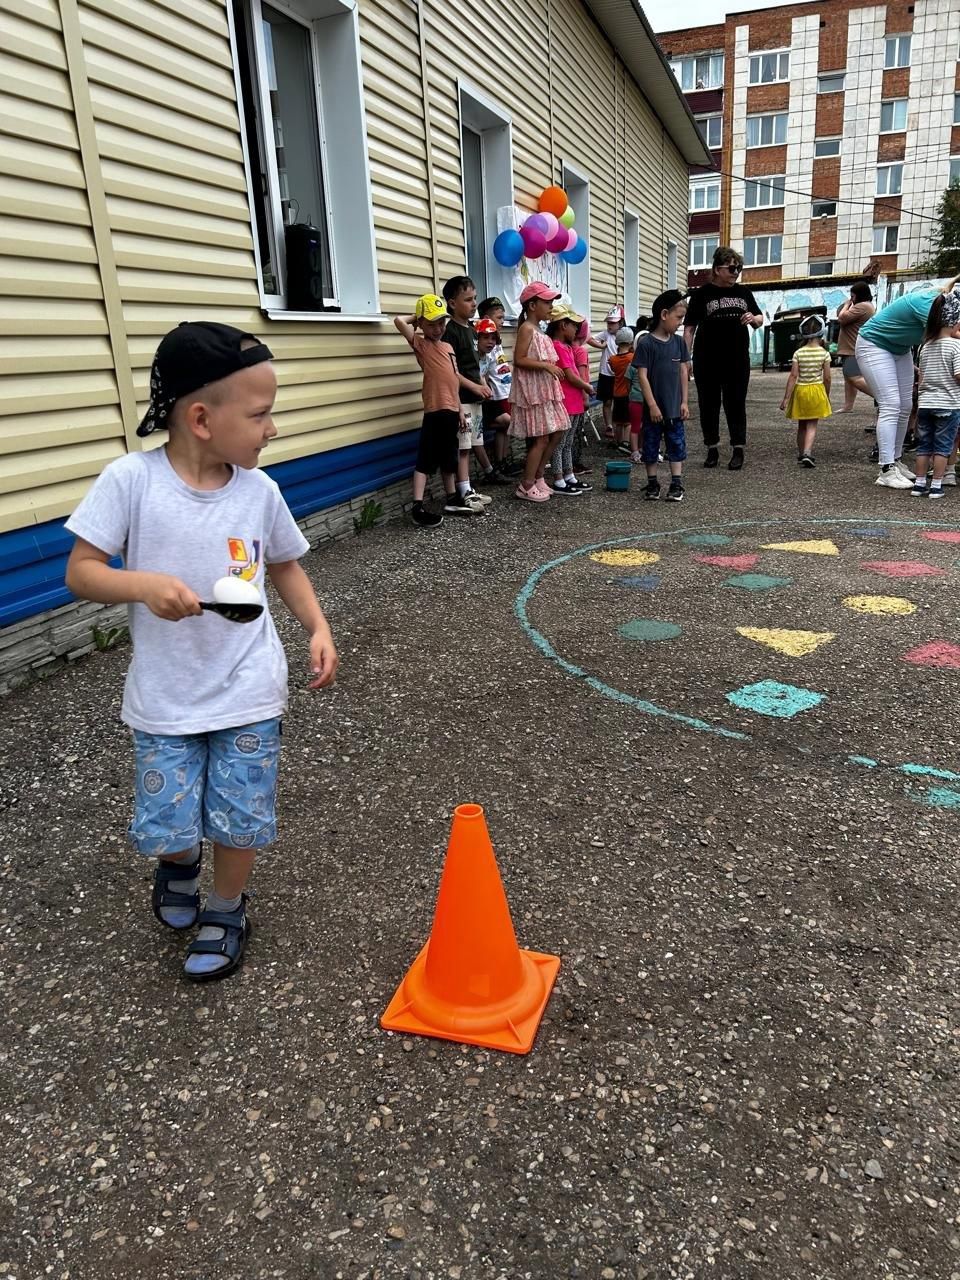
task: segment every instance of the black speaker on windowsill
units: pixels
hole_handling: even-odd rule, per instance
[[[323,248],[320,230],[308,223],[297,223],[286,227],[285,232],[287,286],[287,308],[293,311],[315,311],[336,310],[340,308],[324,306]]]

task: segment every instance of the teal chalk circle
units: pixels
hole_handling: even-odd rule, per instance
[[[743,573],[727,579],[722,583],[723,587],[737,588],[753,592],[762,592],[792,585],[793,579],[784,577],[774,577],[763,574],[749,573]]]
[[[634,641],[646,641],[651,642],[671,640],[681,636],[681,627],[674,623],[651,619],[633,619],[619,628],[620,633],[624,638]]]
[[[906,529],[944,528],[943,522],[911,520],[888,521],[885,529],[867,527],[861,518],[761,518],[727,522],[716,527],[732,533],[685,532],[680,530],[635,534],[582,546],[540,565],[529,576],[514,601],[514,612],[522,631],[542,656],[597,694],[637,712],[677,726],[681,729],[746,743],[756,741],[751,733],[730,728],[716,721],[686,714],[621,690],[565,658],[530,619],[530,605],[547,575],[572,561],[598,551],[635,546],[642,548],[657,539],[661,553],[668,554],[671,540],[688,545],[711,546],[727,545],[736,533],[751,529],[756,530],[758,544],[775,536],[782,526],[815,526],[832,529],[837,536],[881,537],[893,526]],[[863,754],[830,755],[830,761],[859,769],[886,770],[930,780],[922,794],[911,788],[911,799],[942,809],[960,809],[960,789],[931,785],[933,780],[960,783],[960,773],[921,763],[876,760]],[[795,692],[771,695],[764,705],[778,710],[757,711],[757,705],[741,707],[764,716],[788,720],[820,704],[825,695],[791,686],[780,686]],[[811,751],[782,742],[778,749],[801,756]],[[753,701],[757,695],[747,686],[732,692]],[[649,586],[639,578],[631,585],[650,590]],[[620,579],[621,586],[630,583],[630,579]],[[738,577],[766,577],[747,574]]]
[[[790,718],[816,707],[824,700],[824,695],[811,690],[770,680],[766,680],[731,692],[726,695],[727,700],[740,709],[775,718]]]

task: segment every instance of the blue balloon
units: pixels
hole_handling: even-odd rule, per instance
[[[559,256],[561,260],[571,265],[578,265],[583,262],[587,255],[588,249],[587,242],[583,239],[578,239],[577,243],[570,250],[562,252]]]
[[[493,245],[493,253],[496,260],[500,265],[507,268],[516,266],[522,259],[524,252],[524,243],[518,230],[508,229],[500,233],[496,238]]]

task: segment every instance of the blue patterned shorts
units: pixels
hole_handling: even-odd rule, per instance
[[[260,848],[274,841],[276,834],[275,802],[281,739],[280,718],[196,735],[156,735],[134,730],[136,781],[135,812],[127,834],[138,852],[150,858],[187,850],[204,838],[234,848]]]

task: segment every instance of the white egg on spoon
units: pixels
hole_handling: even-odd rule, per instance
[[[215,582],[213,590],[214,601],[221,604],[245,604],[258,605],[262,603],[260,591],[254,584],[243,579],[233,576],[225,576]]]

